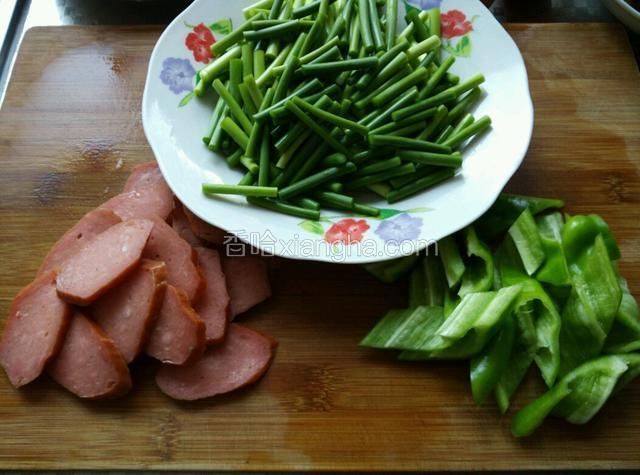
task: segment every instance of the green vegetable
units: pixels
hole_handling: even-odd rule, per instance
[[[564,201],[553,199],[539,198],[508,194],[501,194],[493,205],[475,224],[476,229],[480,238],[486,241],[490,241],[508,230],[521,215],[526,208],[535,216],[545,211],[553,209],[559,209],[564,207]]]
[[[367,127],[350,120],[323,110],[318,107],[313,105],[302,99],[298,99],[294,103],[307,112],[315,116],[319,119],[332,124],[336,126],[349,129],[362,135],[367,135],[369,130]]]
[[[455,309],[435,332],[422,344],[400,354],[400,359],[409,360],[436,359],[459,359],[472,357],[480,352],[491,338],[498,332],[506,319],[510,316],[520,291],[520,285],[503,288],[496,292],[487,292],[467,294]]]
[[[367,54],[374,52],[375,48],[371,26],[370,12],[368,4],[369,0],[358,0],[358,15],[360,28],[360,32],[362,37],[362,43]]]
[[[466,270],[466,268],[461,256],[458,246],[453,236],[449,236],[440,240],[437,246],[438,253],[441,259],[449,288],[456,286],[462,278]]]
[[[619,282],[622,293],[621,303],[619,307],[611,330],[606,339],[604,347],[604,352],[609,353],[625,353],[640,350],[640,311],[637,302],[630,292],[626,280],[619,277]]]
[[[231,113],[247,134],[250,134],[253,127],[251,120],[246,115],[239,104],[236,100],[222,83],[220,80],[216,79],[213,83],[213,87],[220,96],[221,100],[225,102],[229,108]]]
[[[286,200],[315,188],[339,176],[341,172],[341,169],[337,167],[332,167],[323,170],[315,174],[305,178],[280,190],[279,195],[281,199]]]
[[[458,293],[460,297],[464,297],[466,294],[487,291],[491,289],[493,283],[494,273],[494,261],[490,250],[487,245],[483,243],[479,240],[474,227],[472,225],[465,228],[464,232],[468,261],[465,266],[464,272],[462,276],[460,289]]]
[[[451,178],[455,175],[455,170],[448,167],[418,179],[414,182],[392,191],[387,196],[387,201],[390,203],[395,203],[406,198],[407,197],[423,191]]]
[[[409,273],[418,261],[419,257],[414,254],[408,256],[386,261],[364,265],[363,268],[383,282],[388,283],[393,283]]]
[[[565,374],[583,362],[598,355],[602,351],[607,335],[611,329],[622,298],[622,293],[615,270],[612,265],[601,233],[590,243],[583,237],[590,232],[590,227],[569,226],[570,221],[577,217],[569,219],[563,230],[563,243],[573,287],[571,295],[562,312],[562,323],[560,344],[561,354],[561,374]]]
[[[337,151],[342,153],[349,158],[353,156],[351,151],[345,147],[342,143],[339,142],[321,126],[302,111],[297,101],[302,101],[296,97],[287,103],[286,107],[294,114],[310,129],[324,140]]]
[[[442,154],[429,152],[402,150],[397,155],[403,160],[418,164],[429,165],[444,167],[459,168],[462,164],[462,155],[458,152],[451,154]]]
[[[508,230],[508,234],[512,239],[519,253],[527,273],[531,275],[541,266],[546,257],[540,236],[535,222],[533,216],[529,210],[525,209],[519,217]]]
[[[348,189],[359,189],[364,188],[369,185],[386,181],[391,178],[411,174],[415,171],[415,165],[408,163],[403,165],[383,171],[379,173],[366,175],[352,180],[348,182]],[[391,203],[394,198],[388,198]],[[398,190],[395,190],[389,194],[394,193]]]
[[[315,63],[311,63],[300,66],[299,70],[302,75],[309,76],[328,74],[333,74],[346,71],[353,71],[370,69],[378,66],[379,62],[378,58],[374,57],[369,58],[361,58],[344,60],[333,62]]]
[[[605,356],[586,362],[565,376],[561,381],[542,396],[522,409],[513,419],[512,432],[517,437],[529,435],[535,431],[550,413],[563,418],[574,424],[585,424],[596,414],[612,394],[620,389],[640,373],[640,354],[622,354]]]
[[[262,197],[278,197],[278,189],[274,187],[246,186],[236,185],[213,184],[205,184],[201,187],[204,194],[227,194]]]
[[[245,151],[249,143],[249,138],[239,126],[230,118],[226,116],[221,122],[221,128]]]
[[[564,225],[562,216],[558,211],[550,214],[542,216],[536,220],[541,241],[546,257],[545,261],[535,274],[537,280],[560,287],[567,286],[571,284],[567,263],[562,244],[562,229]]]
[[[369,142],[372,147],[390,147],[420,151],[439,153],[451,153],[451,148],[446,146],[437,144],[430,142],[407,138],[384,135],[369,135]]]
[[[456,133],[455,129],[446,141],[444,141],[443,145],[453,147],[455,147],[461,144],[468,139],[486,130],[491,124],[491,120],[488,116],[484,116],[472,124]],[[453,109],[450,113],[454,113]]]
[[[302,218],[305,219],[316,220],[320,217],[320,212],[312,209],[309,209],[291,205],[280,201],[257,197],[247,197],[247,201],[251,204],[274,211]]]
[[[472,359],[470,365],[470,379],[473,398],[475,403],[479,405],[483,403],[489,395],[493,392],[501,377],[508,365],[513,345],[515,334],[515,325],[512,318],[507,318],[504,323],[502,329],[493,338],[488,344],[483,351]]]
[[[403,310],[392,310],[387,313],[360,343],[361,346],[384,349],[410,349],[423,347],[442,324],[444,320],[443,312],[441,307],[418,306],[414,308]]]
[[[396,40],[397,20],[398,4],[398,0],[387,0],[386,5],[386,46],[387,50],[392,49],[394,45]]]
[[[258,206],[299,216],[315,210],[315,204],[304,200],[307,193],[336,193],[341,196],[325,195],[317,202],[364,216],[380,217],[381,210],[342,194],[344,188],[372,192],[393,203],[430,188],[454,176],[462,163],[462,154],[458,149],[472,136],[488,126],[490,118],[474,119],[464,112],[479,96],[478,86],[486,79],[480,73],[463,79],[449,72],[454,57],[440,58],[441,41],[438,9],[428,12],[409,11],[407,18],[410,24],[397,35],[397,0],[263,0],[243,10],[247,22],[218,41],[211,49],[215,59],[197,73],[195,94],[203,97],[210,85],[220,98],[206,127],[202,142],[210,149],[223,155],[230,166],[248,171],[241,180],[242,185],[278,188],[282,194],[276,199],[249,200]],[[316,183],[319,175],[328,169],[345,166],[350,161],[351,167],[346,174]],[[421,99],[417,109],[411,107],[417,98]]]
[[[561,324],[561,318],[554,302],[544,290],[539,282],[527,275],[514,244],[510,239],[506,239],[496,253],[496,263],[502,286],[521,285],[521,293],[516,304],[516,312],[518,316],[521,330],[524,334],[521,340],[528,356],[535,360],[547,385],[552,385],[558,374],[560,366],[560,356],[559,343]],[[516,383],[511,393],[518,387]]]

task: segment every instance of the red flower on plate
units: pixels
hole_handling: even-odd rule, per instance
[[[325,234],[325,241],[332,244],[342,243],[348,245],[361,241],[364,234],[370,227],[365,220],[358,220],[351,218],[346,218],[332,225]]]
[[[465,35],[467,33],[473,30],[473,25],[466,17],[464,13],[459,10],[454,9],[442,14],[441,16],[442,34],[445,38],[452,38]]]
[[[193,28],[193,31],[188,34],[185,40],[186,47],[193,52],[194,58],[197,62],[208,63],[212,56],[210,49],[211,45],[215,44],[215,39],[212,33],[208,27],[202,23],[200,23]]]

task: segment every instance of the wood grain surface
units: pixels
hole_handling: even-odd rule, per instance
[[[153,385],[154,362],[144,360],[134,366],[135,389],[124,400],[108,402],[81,402],[45,378],[18,392],[0,375],[0,468],[138,468],[248,470],[403,470],[575,468],[640,468],[640,381],[636,381],[613,399],[591,423],[581,428],[551,419],[531,438],[515,441],[508,430],[513,410],[502,418],[493,403],[477,408],[471,400],[466,363],[407,364],[395,361],[392,355],[358,348],[357,342],[386,310],[404,304],[406,287],[381,285],[359,268],[278,260],[273,270],[274,298],[241,319],[277,338],[281,343],[272,370],[257,386],[237,394],[199,403],[181,404],[164,397]],[[118,191],[133,165],[153,159],[140,125],[140,104],[149,54],[161,30],[157,28],[58,27],[31,29],[25,37],[0,116],[0,315],[4,320],[11,299],[33,276],[48,247],[82,215]],[[526,58],[536,112],[533,143],[523,166],[509,186],[509,191],[565,198],[569,211],[602,213],[617,235],[624,255],[621,267],[635,293],[640,294],[640,97],[638,69],[622,29],[608,24],[507,26]],[[538,376],[532,373],[516,398],[516,409],[531,399],[541,387]]]

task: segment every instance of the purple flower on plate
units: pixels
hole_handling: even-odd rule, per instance
[[[423,10],[428,10],[434,8],[440,8],[442,0],[408,0],[409,4],[414,6]]]
[[[376,230],[375,233],[387,243],[399,243],[404,241],[418,239],[423,222],[422,218],[417,217],[413,217],[407,213],[402,213],[391,219],[382,221]]]
[[[186,91],[191,91],[193,88],[192,80],[196,73],[196,72],[189,60],[169,57],[164,60],[162,64],[162,70],[160,74],[160,78],[163,84],[167,85],[174,94],[179,94]]]

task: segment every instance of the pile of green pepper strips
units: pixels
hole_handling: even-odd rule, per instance
[[[390,311],[362,341],[361,345],[374,348],[402,350],[398,358],[405,360],[470,359],[471,391],[476,404],[482,404],[492,393],[502,413],[508,409],[511,399],[530,367],[535,364],[549,390],[517,413],[513,420],[512,431],[515,436],[529,436],[550,413],[576,424],[585,424],[597,413],[609,397],[640,373],[640,317],[637,303],[630,293],[626,282],[618,273],[619,248],[607,224],[597,215],[565,216],[558,211],[564,204],[558,200],[502,195],[491,209],[474,224],[438,243],[438,256],[431,248],[426,256],[411,256],[390,262],[370,265],[367,269],[385,282],[392,282],[410,273],[409,308]]]
[[[203,139],[210,150],[225,155],[229,165],[246,173],[238,184],[203,183],[202,190],[206,195],[231,194],[244,195],[250,204],[311,220],[319,219],[321,207],[342,210],[365,216],[379,216],[380,210],[361,201],[360,192],[378,195],[391,204],[453,178],[463,159],[460,149],[473,137],[490,127],[490,117],[476,118],[467,111],[482,98],[479,86],[486,80],[480,73],[460,83],[460,78],[449,71],[456,58],[440,56],[440,11],[410,9],[406,17],[408,27],[397,33],[398,0],[262,0],[243,10],[247,21],[210,47],[215,59],[198,73],[195,94],[202,97],[212,90],[219,96]]]

